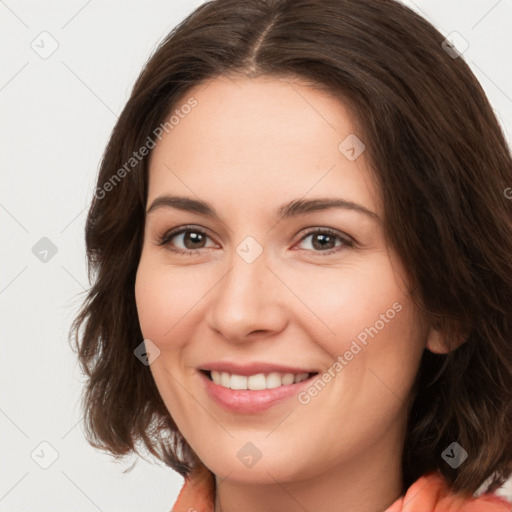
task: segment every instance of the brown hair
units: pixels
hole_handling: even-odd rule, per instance
[[[505,139],[484,92],[462,57],[454,58],[442,46],[444,37],[430,24],[400,3],[390,0],[217,0],[201,5],[167,36],[144,68],[115,127],[104,154],[86,226],[86,245],[92,286],[72,329],[80,363],[88,379],[82,400],[88,442],[119,457],[137,451],[138,442],[185,477],[198,459],[181,435],[163,403],[149,369],[134,356],[134,350],[142,341],[134,294],[134,283],[143,241],[149,157],[131,161],[135,151],[144,146],[190,88],[220,75],[299,77],[329,91],[351,106],[362,128],[367,152],[384,202],[386,235],[411,277],[412,295],[418,306],[429,315],[450,342],[455,341],[456,325],[468,335],[465,344],[445,355],[424,352],[416,382],[403,453],[404,490],[421,475],[438,468],[457,492],[473,493],[486,482],[488,492],[497,489],[512,472],[512,203],[503,191],[512,185],[512,161]],[[455,470],[440,457],[444,449],[456,440],[470,456]]]

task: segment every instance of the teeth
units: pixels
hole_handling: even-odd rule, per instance
[[[296,374],[294,382],[297,383],[301,382],[307,379],[309,375],[308,373],[302,373],[297,375]]]
[[[218,378],[216,383],[228,388],[230,387],[230,381],[231,379],[229,374],[225,372],[221,372],[219,378]],[[213,371],[212,373],[212,379],[213,377]],[[218,374],[219,374],[219,372],[214,372]]]
[[[266,378],[264,374],[256,374],[258,375],[249,376],[247,379],[247,389],[254,390],[261,390],[266,389]],[[235,376],[233,374],[231,378],[232,380]]]
[[[231,389],[242,390],[247,389],[248,379],[246,376],[244,376],[232,374],[231,376],[230,383],[230,387]]]
[[[307,379],[309,375],[308,373],[301,373],[297,374],[273,372],[268,374],[261,373],[247,377],[245,376],[216,371],[211,371],[211,377],[214,383],[227,388],[238,390],[260,390],[277,388],[283,385],[288,385],[301,382]]]
[[[266,388],[269,389],[280,387],[282,385],[282,381],[281,374],[276,372],[272,373],[271,373],[266,376]]]

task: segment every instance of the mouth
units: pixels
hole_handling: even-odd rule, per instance
[[[259,414],[272,407],[277,407],[281,404],[285,404],[287,399],[295,397],[306,387],[312,385],[313,380],[320,372],[310,372],[288,373],[272,371],[267,373],[262,372],[243,375],[225,371],[200,369],[198,373],[207,394],[214,403],[231,413],[244,414]]]
[[[236,390],[245,390],[258,391],[277,388],[303,382],[312,378],[318,374],[318,372],[312,372],[290,373],[279,372],[259,373],[251,375],[242,375],[228,372],[213,370],[200,370],[200,372],[216,385],[229,389]]]

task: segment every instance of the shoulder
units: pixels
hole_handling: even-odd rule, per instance
[[[401,497],[389,508],[384,512],[512,512],[512,504],[503,498],[495,494],[484,494],[478,497],[468,498],[453,492],[448,483],[440,473],[436,471],[423,476],[413,483],[403,496]]]

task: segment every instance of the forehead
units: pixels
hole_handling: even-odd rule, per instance
[[[168,117],[174,113],[173,126],[157,144],[151,155],[148,203],[159,194],[173,192],[207,196],[213,203],[216,197],[245,197],[247,204],[272,201],[274,195],[278,202],[307,195],[342,196],[361,203],[374,211],[379,209],[376,191],[368,170],[364,152],[353,162],[344,154],[346,143],[340,150],[340,144],[357,133],[358,138],[363,138],[345,104],[324,92],[290,79],[265,77],[256,79],[219,77],[202,85],[191,88],[174,106]],[[190,109],[185,105],[196,105]]]

